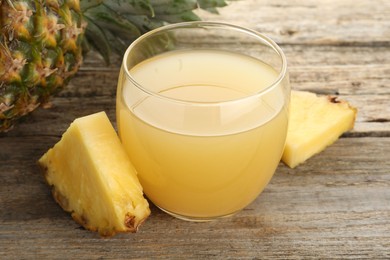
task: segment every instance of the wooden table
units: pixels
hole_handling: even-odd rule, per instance
[[[359,109],[355,130],[342,136],[337,142],[296,169],[290,169],[281,163],[268,187],[257,200],[236,216],[216,222],[204,223],[190,223],[172,218],[152,206],[152,214],[137,234],[121,234],[109,239],[102,239],[96,234],[82,229],[54,202],[36,164],[38,158],[57,142],[70,123],[77,117],[103,110],[115,121],[115,93],[119,62],[118,58],[108,69],[93,53],[88,57],[78,75],[63,92],[53,99],[53,106],[50,110],[40,109],[27,118],[12,131],[0,137],[0,259],[72,259],[191,258],[272,258],[279,259],[313,258],[390,259],[390,0],[329,0],[325,1],[303,0],[274,0],[235,1],[220,11],[220,16],[199,12],[203,19],[237,23],[265,33],[282,46],[288,58],[292,88],[324,94],[337,94]]]

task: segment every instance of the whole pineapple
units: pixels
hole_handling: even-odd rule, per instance
[[[185,21],[200,20],[193,10],[201,8],[211,12],[217,12],[215,8],[227,5],[224,0],[94,0],[0,0],[0,132],[8,131],[19,118],[29,113],[38,107],[47,105],[50,97],[58,92],[66,85],[82,64],[83,54],[91,47],[100,52],[108,64],[111,51],[122,54],[132,40],[148,31],[168,23]]]

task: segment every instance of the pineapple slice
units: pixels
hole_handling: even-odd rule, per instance
[[[103,236],[111,236],[118,232],[136,232],[138,227],[150,214],[148,202],[143,196],[143,191],[138,179],[136,172],[122,146],[117,135],[108,118],[104,112],[94,114],[76,119],[70,126],[61,139],[54,147],[50,149],[39,159],[38,163],[45,171],[45,177],[49,185],[51,185],[54,198],[65,211],[71,212],[73,218],[86,229],[97,231]]]
[[[315,154],[320,152],[339,138],[341,134],[353,128],[357,112],[357,109],[351,106],[345,101],[338,101],[335,97],[327,96],[318,96],[313,93],[301,91],[292,91],[291,95],[290,118],[286,144],[282,158],[282,161],[290,167],[293,168],[302,163]]]

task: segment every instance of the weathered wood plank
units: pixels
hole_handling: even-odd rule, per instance
[[[101,239],[94,233],[83,230],[53,200],[35,161],[57,141],[70,123],[77,117],[103,110],[107,111],[111,120],[115,123],[115,93],[120,57],[115,57],[108,68],[95,53],[90,53],[79,73],[65,90],[53,100],[53,109],[39,109],[8,133],[0,136],[0,259],[126,259],[130,258],[151,259],[155,258],[178,259],[220,258],[269,259],[390,259],[390,253],[390,109],[390,19],[390,2],[383,0],[331,0],[325,1],[301,0],[248,0],[233,1],[216,16],[201,12],[205,20],[216,20],[240,24],[265,33],[281,45],[289,61],[291,84],[294,89],[308,90],[325,94],[338,94],[352,103],[359,111],[355,129],[306,163],[292,170],[282,164],[262,195],[236,216],[216,222],[204,223],[189,223],[172,218],[152,206],[152,215],[137,234],[122,234],[109,239]]]
[[[293,67],[290,68],[290,80],[293,88],[300,89],[313,90],[314,92],[327,94],[356,95],[369,95],[372,93],[379,95],[383,94],[388,95],[390,91],[388,84],[390,76],[390,65],[365,65],[367,66],[341,65],[337,66],[336,65],[325,65]]]
[[[312,64],[300,65],[300,66],[291,64],[289,67],[290,79],[292,88],[299,89],[312,90],[318,93],[331,94],[340,94],[344,95],[349,94],[363,95],[372,94],[390,94],[390,90],[388,83],[390,76],[390,64],[380,64],[356,65],[351,64],[347,65],[336,65],[329,63]],[[116,69],[99,70],[85,69],[80,71],[76,77],[71,82],[58,96],[66,97],[77,96],[97,96],[104,95],[115,96],[116,92],[116,85],[119,71]],[[291,57],[291,63],[300,62],[301,57]],[[369,55],[366,53],[361,53],[362,56]],[[94,76],[94,81],[91,80]]]
[[[341,1],[335,0],[322,1],[308,0],[304,1],[296,0],[287,1],[279,0],[274,1],[262,0],[248,0],[246,1],[231,1],[229,6],[220,10],[219,16],[209,14],[205,12],[201,12],[202,19],[209,20],[236,23],[243,26],[254,29],[269,36],[279,43],[286,44],[327,45],[354,45],[375,46],[382,45],[389,46],[390,24],[389,16],[390,5],[389,1],[383,0],[345,0]]]
[[[357,123],[355,129],[351,134],[355,136],[389,136],[390,108],[390,90],[389,86],[390,74],[390,55],[383,55],[390,52],[390,47],[379,47],[371,48],[367,47],[321,46],[285,46],[284,48],[289,59],[291,85],[293,89],[313,91],[322,94],[338,94],[349,101],[359,109]],[[8,135],[30,135],[34,133],[46,135],[51,134],[60,135],[74,118],[90,113],[105,110],[112,115],[111,119],[115,122],[115,104],[116,86],[119,69],[119,63],[108,68],[104,67],[99,68],[88,66],[83,67],[77,75],[71,82],[53,101],[54,107],[49,110],[40,110],[35,113]]]
[[[51,135],[60,136],[67,128],[72,121],[76,118],[104,110],[108,115],[114,125],[116,121],[115,116],[115,96],[103,96],[85,97],[81,97],[58,97],[53,99],[53,106],[49,109],[39,109],[26,118],[21,122],[15,126],[13,130],[8,133],[0,135],[5,137],[10,136],[46,136]],[[354,130],[346,134],[346,136],[390,136],[390,94],[386,95],[340,95],[340,98],[347,100],[358,109],[358,115]],[[322,93],[323,89],[308,89],[311,91]]]
[[[293,88],[311,90],[322,93],[332,94],[336,93],[345,94],[390,94],[390,89],[388,85],[390,70],[390,43],[386,46],[379,46],[374,48],[366,46],[351,46],[283,45],[282,47],[288,59],[291,80]],[[96,54],[91,53],[88,57],[78,76],[73,80],[71,85],[61,94],[71,94],[72,90],[75,94],[85,93],[94,94],[100,94],[104,93],[109,94],[115,93],[117,76],[120,60],[116,59],[117,64],[112,64],[109,68],[101,67],[92,87],[88,73],[97,71],[96,64],[103,66],[101,61],[96,58]],[[243,46],[244,49],[249,46]],[[388,36],[390,40],[390,33]]]
[[[98,238],[96,234],[82,229],[65,213],[56,205],[34,162],[56,138],[54,137],[42,138],[31,136],[23,139],[17,138],[0,139],[0,147],[7,141],[11,148],[8,158],[0,157],[0,180],[2,184],[0,194],[2,209],[0,213],[1,232],[0,237],[0,257],[11,260],[17,251],[17,258],[53,257],[71,257],[94,259],[100,258],[109,259],[142,257],[147,258],[161,257],[166,258],[174,258],[179,255],[184,258],[215,257],[252,258],[259,257],[288,259],[301,257],[320,258],[385,258],[390,256],[390,223],[388,219],[390,212],[390,161],[386,159],[390,151],[390,138],[351,138],[341,139],[322,153],[295,169],[290,169],[281,164],[273,179],[261,196],[243,211],[235,216],[218,222],[202,223],[190,223],[177,220],[152,207],[152,215],[137,234],[122,234],[108,240]],[[366,154],[376,154],[367,158]]]
[[[390,46],[378,46],[374,47],[368,46],[343,46],[321,45],[290,45],[286,44],[286,45],[281,46],[287,57],[290,66],[305,66],[310,65],[310,66],[322,64],[333,65],[382,65],[390,63],[389,48]],[[112,63],[109,65],[104,64],[98,54],[90,51],[87,55],[81,68],[81,71],[86,70],[95,70],[118,69],[121,63],[121,58],[117,56],[112,56]],[[248,46],[243,45],[243,49]]]

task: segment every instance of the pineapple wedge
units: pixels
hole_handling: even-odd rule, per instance
[[[282,161],[290,167],[293,168],[302,163],[315,154],[319,153],[335,141],[345,132],[353,128],[357,113],[357,109],[349,105],[346,101],[338,100],[334,97],[328,96],[318,96],[313,93],[301,91],[292,91],[291,95],[290,118],[286,144],[282,157]]]
[[[52,148],[47,151],[38,161],[39,165],[44,169],[46,181],[52,188],[52,192],[55,199],[64,210],[70,212],[73,218],[86,229],[99,232],[101,236],[111,236],[118,232],[136,232],[138,227],[150,214],[148,202],[143,196],[143,191],[138,179],[136,172],[123,149],[118,137],[105,112],[101,112],[76,119],[63,135],[61,140]]]

